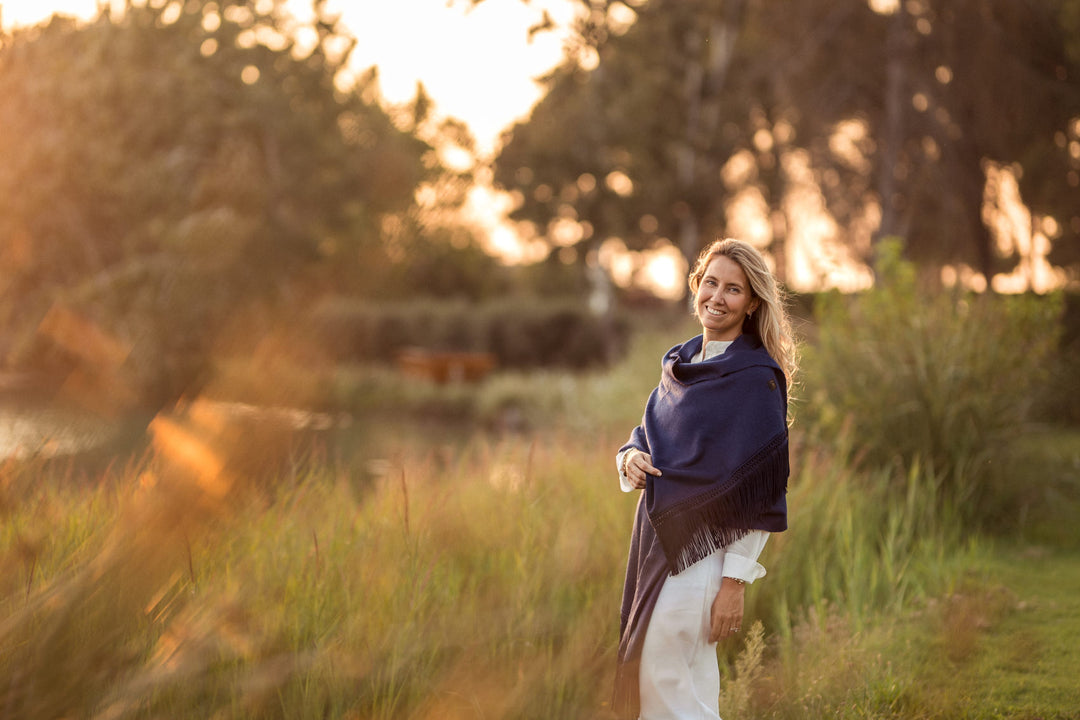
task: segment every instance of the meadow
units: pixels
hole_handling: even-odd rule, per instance
[[[619,492],[612,460],[657,378],[659,354],[694,328],[671,320],[639,329],[624,360],[605,372],[505,372],[479,386],[430,387],[380,374],[382,391],[399,402],[378,404],[348,437],[297,443],[279,430],[243,426],[200,399],[153,420],[146,450],[86,470],[77,461],[7,460],[0,475],[0,718],[529,718],[606,718],[616,650],[620,592],[635,496]],[[749,589],[746,632],[718,650],[725,679],[720,709],[724,718],[1080,719],[1080,653],[1071,641],[1080,629],[1080,536],[1074,524],[1080,491],[1080,432],[1029,422],[1030,385],[1009,396],[972,390],[1017,359],[991,337],[955,338],[965,326],[1033,334],[1023,351],[1051,364],[1058,311],[1051,300],[941,301],[949,312],[926,312],[921,327],[894,324],[909,291],[826,307],[813,326],[792,413],[791,529],[771,539],[762,559],[770,574]],[[859,386],[889,357],[891,373],[848,397],[830,382]],[[439,407],[472,419],[451,431],[435,420]],[[910,428],[913,417],[939,423],[923,446]],[[355,382],[363,368],[337,369],[337,383]],[[499,425],[509,407],[519,419],[511,430]],[[834,373],[852,352],[863,362]],[[996,356],[988,366],[979,354],[992,345]],[[904,408],[920,396],[930,405]]]

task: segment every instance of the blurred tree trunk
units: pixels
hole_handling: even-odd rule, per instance
[[[684,135],[676,150],[676,177],[681,196],[691,197],[698,173],[700,148],[709,146],[711,139],[717,136],[723,115],[721,105],[727,77],[732,60],[745,6],[744,0],[707,0],[700,11],[704,16],[700,24],[691,25],[684,38],[685,56],[690,59],[686,66],[683,84],[683,99],[686,106]],[[697,212],[687,212],[678,217],[678,245],[690,269],[694,266],[702,247],[714,238],[702,237],[703,229]]]
[[[586,281],[589,287],[588,302],[590,312],[599,319],[601,331],[597,350],[606,366],[615,361],[620,348],[620,341],[616,326],[616,304],[614,284],[607,270],[599,262],[599,251],[603,233],[598,234],[594,226],[592,237],[585,240],[579,253],[578,261],[584,264]],[[606,106],[604,94],[606,86],[603,67],[599,66],[594,72],[587,85],[586,103],[590,106],[589,113],[595,120],[584,129],[591,145],[598,148],[605,147],[607,140]]]
[[[881,281],[877,275],[876,246],[882,239],[894,237],[903,239],[907,233],[900,211],[897,184],[901,152],[907,132],[905,125],[905,100],[910,97],[906,81],[909,47],[908,32],[903,13],[895,11],[887,24],[883,127],[880,137],[881,147],[878,171],[877,191],[881,207],[881,222],[876,234],[872,254],[875,261],[871,264],[875,269],[875,281]]]

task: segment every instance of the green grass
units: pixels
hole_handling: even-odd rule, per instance
[[[789,633],[775,622],[767,653],[741,673],[751,678],[739,717],[796,719],[804,717],[995,720],[1074,719],[1080,717],[1080,653],[1073,642],[1080,628],[1080,529],[1074,524],[1080,496],[1080,432],[1061,429],[1020,438],[1012,480],[1019,485],[1053,490],[1019,494],[1031,504],[1012,509],[1021,518],[1012,524],[1015,532],[992,539],[978,535],[942,542],[940,552],[914,552],[909,559],[913,573],[923,578],[904,593],[885,594],[864,605],[852,604],[841,580],[828,589],[831,565],[858,565],[858,555],[843,554],[845,548],[869,552],[867,539],[853,544],[843,539],[850,531],[839,532],[834,554],[813,571],[829,601],[812,601],[792,615]],[[853,574],[864,596],[888,566],[890,542],[881,543],[877,571]],[[734,666],[754,649],[749,648],[729,664],[729,687],[744,684]],[[895,507],[885,517],[913,518],[912,507]],[[770,567],[810,554],[781,552]],[[842,484],[833,503],[841,507],[852,501]],[[844,513],[830,510],[828,514],[844,524]],[[913,578],[906,571],[895,576],[908,582]],[[806,541],[793,534],[794,546]],[[891,530],[882,537],[897,537]]]
[[[602,716],[613,669],[619,590],[634,498],[615,489],[608,443],[570,433],[474,441],[462,447],[396,455],[373,480],[360,478],[347,467],[319,464],[256,486],[238,484],[215,500],[157,461],[94,485],[46,482],[12,505],[4,526],[3,675],[18,679],[2,692],[9,717],[69,715],[91,717],[593,718]],[[749,647],[724,647],[725,703],[751,718],[1067,718],[1076,705],[1075,675],[1080,656],[1069,644],[1080,618],[1080,556],[1057,550],[954,540],[948,532],[918,541],[933,519],[912,499],[897,519],[870,489],[873,479],[852,473],[842,458],[804,449],[805,469],[793,482],[792,529],[770,544],[765,562],[771,574],[750,589],[751,610],[763,629]]]
[[[944,647],[944,659],[939,662],[927,684],[936,689],[935,698],[952,711],[951,717],[993,720],[1012,718],[1080,718],[1080,657],[1074,640],[1080,636],[1080,555],[1019,547],[997,551],[982,570],[992,584],[982,586],[980,595],[953,598],[955,609],[945,614],[950,621],[942,634],[943,638],[959,636],[960,653],[953,647]],[[965,642],[963,635],[973,636]]]
[[[425,438],[407,418],[388,430],[365,424],[362,441],[339,453],[298,455],[277,435],[237,426],[196,403],[156,429],[154,453],[86,481],[37,463],[9,463],[0,468],[0,701],[3,717],[186,718],[602,718],[613,674],[621,583],[635,497],[618,491],[612,462],[657,375],[659,357],[677,330],[655,333],[611,373],[574,376],[544,373],[503,377],[481,391],[490,397],[548,393],[533,432],[495,434],[470,430]],[[921,467],[858,469],[854,433],[812,440],[795,425],[790,530],[770,541],[763,560],[770,574],[748,590],[748,632],[743,643],[721,647],[725,718],[1076,719],[1080,653],[1070,646],[1080,623],[1080,552],[1074,523],[1080,434],[1058,430],[1023,438],[1011,476],[1025,490],[996,510],[1012,541],[962,531],[953,509],[933,501],[939,477]]]
[[[1029,550],[1004,552],[987,550],[978,557],[977,569],[957,574],[957,586],[941,595],[921,598],[904,611],[879,612],[874,621],[857,624],[838,606],[828,605],[820,612],[811,606],[796,622],[790,640],[766,636],[764,653],[751,637],[736,662],[727,665],[730,674],[722,694],[721,714],[726,716],[780,720],[814,717],[862,719],[1065,720],[1080,717],[1079,654],[1074,645],[1079,606],[1080,558],[1074,554],[1042,556],[1033,560]]]

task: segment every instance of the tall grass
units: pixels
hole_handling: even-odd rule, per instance
[[[345,460],[317,454],[297,457],[279,435],[238,426],[198,401],[153,424],[154,452],[87,482],[52,476],[40,464],[10,462],[0,469],[0,716],[14,718],[603,718],[613,673],[621,585],[635,497],[618,491],[612,461],[659,373],[658,355],[685,333],[675,328],[641,340],[611,374],[572,376],[545,373],[505,377],[482,390],[483,403],[509,397],[530,415],[533,433],[473,434],[467,441],[431,445],[383,433]],[[720,650],[728,680],[721,710],[733,717],[931,717],[919,672],[899,664],[921,651],[889,655],[911,644],[895,628],[947,626],[929,598],[948,593],[983,548],[964,533],[965,496],[942,493],[953,471],[918,453],[904,462],[870,462],[861,416],[833,426],[808,414],[812,393],[793,429],[790,530],[771,539],[762,560],[770,573],[747,591],[748,640]],[[912,634],[931,649],[941,635]]]
[[[233,483],[224,491],[210,479],[168,477],[159,458],[112,483],[47,493],[48,503],[16,503],[3,548],[4,566],[11,570],[1,603],[7,620],[0,626],[0,676],[12,679],[0,692],[4,717],[140,717],[148,714],[172,717],[595,717],[607,696],[630,507],[610,482],[610,456],[567,434],[544,446],[521,439],[495,443],[478,441],[456,454],[420,454],[389,462],[374,482],[358,482],[351,471],[328,464],[266,488]],[[46,532],[58,516],[77,529],[75,544]],[[33,535],[40,542],[34,574],[19,538]]]
[[[372,480],[356,469],[321,463],[255,485],[179,471],[159,455],[104,483],[42,489],[37,502],[12,502],[2,555],[8,581],[1,601],[6,621],[0,627],[0,676],[11,679],[0,695],[5,717],[126,717],[602,718],[613,671],[620,591],[634,498],[616,490],[610,450],[622,440],[559,432],[538,440],[529,438],[477,439],[460,449],[390,455]],[[792,483],[793,523],[788,534],[775,537],[766,562],[771,574],[749,592],[770,636],[792,648],[807,624],[804,608],[849,609],[864,619],[881,603],[896,605],[939,577],[927,569],[938,559],[907,525],[875,525],[888,511],[865,512],[876,500],[860,496],[858,478],[821,455]],[[16,536],[37,538],[35,570]],[[745,682],[741,703],[746,707],[761,678]],[[71,531],[49,532],[60,517]]]
[[[841,608],[857,629],[882,611],[904,611],[912,600],[944,587],[953,568],[950,563],[964,547],[961,528],[952,509],[937,506],[934,494],[935,477],[915,466],[902,478],[893,478],[889,469],[866,474],[855,471],[842,451],[831,456],[818,449],[808,449],[800,459],[789,496],[791,518],[789,531],[771,537],[764,560],[770,572],[759,594],[755,594],[755,613],[770,621],[770,626],[790,638],[799,610],[814,606],[822,614],[828,604]],[[891,489],[898,484],[906,489],[903,495],[894,499]]]

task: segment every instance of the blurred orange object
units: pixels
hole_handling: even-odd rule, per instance
[[[428,379],[440,384],[451,382],[477,382],[487,376],[496,366],[496,358],[492,353],[471,352],[434,351],[421,348],[410,348],[399,352],[397,359],[397,367],[401,373],[408,376]]]

